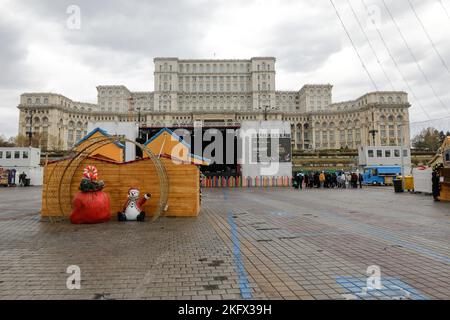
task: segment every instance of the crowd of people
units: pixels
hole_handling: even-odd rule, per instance
[[[362,174],[354,172],[342,172],[342,171],[333,173],[327,172],[321,171],[323,172],[307,172],[309,173],[297,172],[293,177],[293,185],[296,189],[300,189],[325,188],[331,189],[336,188],[362,188],[363,177]]]

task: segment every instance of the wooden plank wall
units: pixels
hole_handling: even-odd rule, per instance
[[[45,168],[44,173],[43,197],[41,213],[42,217],[57,217],[62,215],[61,211],[70,213],[71,203],[78,190],[82,175],[83,168],[88,165],[93,165],[97,167],[99,174],[99,179],[105,181],[105,187],[103,191],[109,195],[111,202],[111,213],[114,219],[126,201],[129,187],[136,187],[140,189],[142,195],[147,192],[152,194],[151,200],[146,203],[144,207],[145,212],[150,216],[156,211],[160,193],[159,180],[155,169],[150,159],[121,164],[109,162],[97,159],[89,158],[82,161],[79,165],[73,164],[70,169],[75,169],[75,174],[72,181],[64,178],[62,186],[63,211],[58,204],[58,188],[57,183],[62,175],[62,170],[66,165],[68,160],[48,164]],[[199,195],[199,170],[196,166],[189,164],[175,164],[169,159],[161,159],[166,169],[169,181],[168,211],[161,214],[165,216],[189,217],[197,216],[200,210]]]

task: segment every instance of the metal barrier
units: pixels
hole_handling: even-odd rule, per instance
[[[279,177],[271,176],[249,177],[243,177],[239,176],[235,177],[215,176],[210,177],[204,177],[201,182],[201,187],[206,188],[236,188],[259,187],[292,187],[291,178],[287,176]]]

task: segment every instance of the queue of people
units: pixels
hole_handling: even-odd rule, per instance
[[[323,171],[319,172],[312,172],[304,173],[300,171],[293,175],[293,185],[296,189],[300,189],[325,188],[329,189],[340,188],[344,189],[351,188],[362,188],[363,178],[362,174],[354,172],[341,172],[343,171],[332,173]]]

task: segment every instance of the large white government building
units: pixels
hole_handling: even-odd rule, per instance
[[[19,108],[20,112],[19,135],[25,136],[30,130],[41,139],[41,145],[44,150],[68,150],[86,134],[88,122],[111,121],[119,122],[138,121],[142,127],[152,128],[163,127],[190,127],[201,121],[209,126],[223,127],[238,126],[243,121],[276,120],[290,121],[292,129],[292,142],[294,149],[301,150],[339,149],[344,148],[355,149],[360,146],[375,145],[399,145],[402,139],[405,145],[409,145],[409,105],[407,93],[394,91],[367,93],[354,100],[336,103],[332,102],[332,84],[307,84],[297,91],[276,91],[276,59],[272,57],[255,57],[248,60],[186,60],[175,58],[154,58],[154,91],[134,92],[122,85],[97,86],[98,100],[97,104],[78,102],[57,93],[25,93],[21,95]]]

